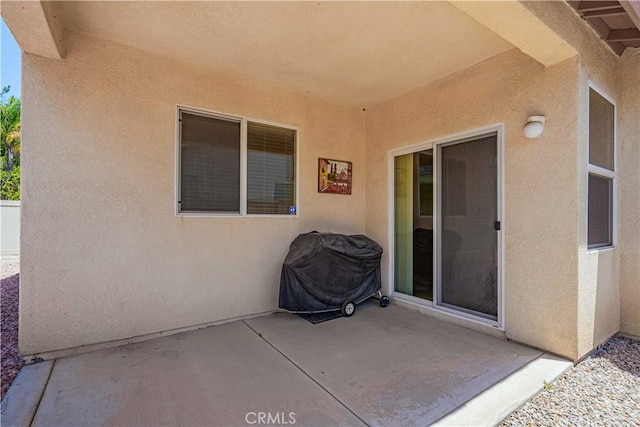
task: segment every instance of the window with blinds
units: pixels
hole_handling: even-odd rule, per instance
[[[614,245],[615,191],[616,174],[615,169],[615,105],[593,88],[589,88],[589,146],[588,183],[588,228],[587,233],[588,249],[610,247]]]
[[[296,130],[250,122],[247,126],[247,214],[287,214],[290,207],[295,205],[294,201],[295,187],[295,148]]]
[[[296,214],[296,155],[297,133],[295,129],[236,118],[222,117],[202,112],[179,109],[180,142],[178,213],[205,213],[267,215]]]
[[[181,182],[179,203],[181,212],[213,212],[240,213],[240,122],[198,115],[185,112],[181,112],[181,153],[180,176]]]

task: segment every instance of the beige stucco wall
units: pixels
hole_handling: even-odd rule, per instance
[[[617,62],[613,56],[611,61],[600,61],[596,63],[588,61],[580,61],[580,87],[578,109],[579,114],[578,125],[578,156],[577,160],[579,205],[578,227],[576,231],[578,235],[579,279],[578,310],[578,357],[583,356],[595,347],[605,341],[619,330],[620,320],[620,252],[618,247],[612,249],[588,250],[587,243],[588,195],[588,165],[589,127],[589,83],[593,84],[618,103],[620,93],[617,86]],[[623,235],[618,235],[620,241],[624,239]]]
[[[23,187],[20,352],[29,354],[112,340],[268,311],[276,309],[280,268],[292,239],[299,233],[313,230],[358,233],[364,232],[365,165],[363,111],[273,87],[235,75],[219,73],[97,39],[67,33],[67,59],[58,62],[26,54],[23,59]],[[174,214],[175,138],[176,103],[190,106],[299,126],[300,190],[299,217],[257,218],[181,217]],[[352,196],[317,194],[317,157],[353,160],[353,192]]]
[[[447,136],[498,123],[504,123],[505,139],[505,231],[506,333],[508,337],[573,358],[576,354],[577,276],[578,272],[576,223],[578,214],[576,187],[576,126],[566,125],[577,123],[578,62],[574,58],[547,69],[515,49],[371,109],[367,109],[367,165],[366,232],[388,249],[388,183],[387,158],[389,150]],[[528,116],[536,113],[545,114],[548,120],[544,134],[536,140],[527,140],[522,134],[522,127]],[[387,280],[388,257],[383,257],[383,280]]]
[[[621,308],[620,330],[625,333],[640,337],[640,49],[633,53],[629,52],[623,56],[620,72],[620,83],[621,95],[618,110],[624,121],[620,127],[618,136],[619,146],[619,172],[621,178],[619,182],[619,201],[620,205],[619,220],[619,242],[621,273],[621,290],[620,294]]]
[[[577,186],[579,198],[578,204],[579,212],[577,225],[579,270],[578,317],[578,357],[582,357],[621,328],[621,324],[637,324],[640,317],[640,288],[637,265],[640,242],[638,222],[639,163],[638,148],[640,144],[638,125],[640,115],[637,94],[640,76],[637,66],[630,64],[622,70],[620,59],[603,43],[593,29],[587,25],[566,2],[545,2],[525,1],[524,5],[540,18],[543,22],[575,48],[579,55],[579,76],[578,129]],[[618,118],[617,126],[618,220],[617,247],[613,250],[587,251],[587,224],[588,96],[589,81],[616,101]]]

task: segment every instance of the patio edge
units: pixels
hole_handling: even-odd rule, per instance
[[[554,381],[575,365],[571,361],[548,353],[545,353],[539,357],[491,387],[433,424],[435,426],[491,426],[496,425],[529,400],[543,390],[545,382],[550,383]]]
[[[2,409],[0,417],[0,421],[3,426],[9,426],[14,427],[23,426],[27,427],[31,425],[36,413],[52,372],[55,361],[45,361],[38,363],[24,366],[20,371],[8,390],[2,401]]]

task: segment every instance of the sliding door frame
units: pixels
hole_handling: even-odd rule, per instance
[[[475,323],[493,327],[501,331],[505,330],[504,314],[505,310],[504,249],[505,233],[504,174],[504,124],[500,123],[484,127],[473,129],[465,132],[390,150],[388,154],[388,204],[389,208],[388,225],[388,239],[389,243],[387,293],[390,297],[421,307],[427,310],[432,310]],[[479,139],[496,134],[497,143],[497,219],[501,225],[501,230],[497,232],[497,282],[497,291],[498,305],[497,321],[436,304],[440,300],[441,272],[440,261],[441,257],[440,250],[441,231],[437,225],[440,221],[439,214],[440,207],[434,205],[433,214],[434,233],[433,262],[434,279],[433,286],[433,302],[398,292],[394,291],[395,266],[395,157],[426,150],[432,149],[434,157],[434,202],[439,204],[440,196],[439,192],[440,184],[439,175],[440,147]]]

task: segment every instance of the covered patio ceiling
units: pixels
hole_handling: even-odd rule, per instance
[[[512,45],[446,2],[412,3],[348,3],[296,2],[292,3],[228,2],[62,2],[59,9],[67,29],[192,63],[240,74],[281,87],[307,92],[345,104],[366,107],[380,102],[511,49]]]
[[[4,0],[2,14],[24,52],[62,60],[66,53],[65,41],[77,32],[191,63],[242,75],[276,86],[314,95],[340,103],[357,107],[372,106],[517,47],[546,67],[573,56],[575,51],[518,2],[186,2],[16,1]],[[508,23],[518,22],[517,29]]]

